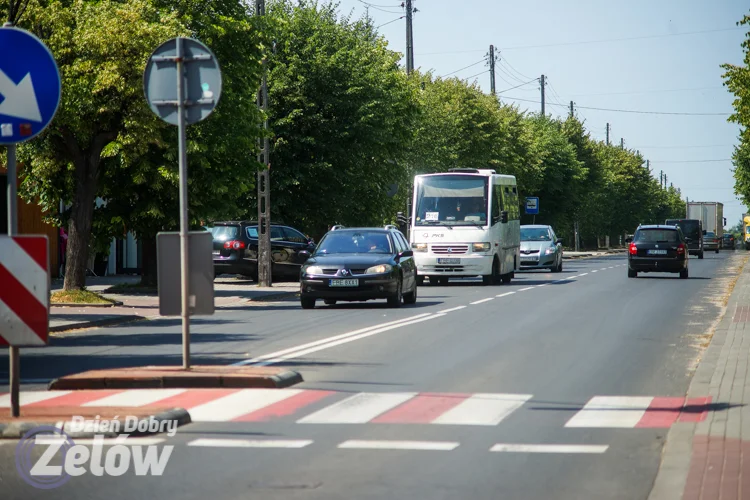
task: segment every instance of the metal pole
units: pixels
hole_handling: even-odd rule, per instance
[[[412,0],[406,0],[405,4],[406,16],[406,66],[407,74],[411,74],[413,67],[413,42],[412,29],[413,31],[412,18],[413,13],[412,4]]]
[[[270,234],[271,228],[270,181],[270,142],[268,136],[268,100],[267,77],[267,58],[264,54],[262,62],[263,72],[261,86],[258,95],[257,104],[264,114],[264,121],[263,125],[264,137],[259,141],[260,151],[258,155],[258,160],[264,167],[258,174],[257,182],[258,218],[258,253],[257,258],[258,286],[265,287],[272,287],[272,268]],[[265,0],[256,0],[256,15],[265,17]]]
[[[183,38],[179,37],[176,40],[176,51],[178,126],[179,168],[179,193],[180,227],[181,265],[181,293],[182,305],[181,309],[183,349],[183,369],[190,369],[190,312],[189,281],[188,268],[189,264],[188,247],[189,224],[188,217],[188,189],[186,147],[185,92],[184,83]]]
[[[540,81],[541,87],[541,113],[544,117],[545,113],[545,88],[546,82],[545,75],[541,75]]]
[[[495,79],[495,62],[494,45],[490,45],[489,55],[490,61],[490,80],[491,94],[494,95],[496,94]]]
[[[12,144],[7,146],[7,196],[8,226],[8,235],[12,236],[16,235],[18,231],[17,224],[17,182],[16,159],[16,145]],[[9,351],[9,371],[10,395],[11,417],[19,417],[20,413],[19,395],[20,387],[20,357],[19,348],[15,346],[10,346]]]

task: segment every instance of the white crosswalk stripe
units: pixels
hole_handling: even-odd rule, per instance
[[[458,425],[496,425],[521,406],[532,397],[532,395],[510,394],[498,394],[478,393],[465,400],[455,407],[444,413],[431,423],[435,424]]]
[[[359,393],[344,400],[329,406],[319,411],[300,419],[297,423],[340,424],[350,424],[365,423],[385,412],[405,402],[414,397],[417,393]]]
[[[193,421],[213,422],[228,421],[247,414],[264,408],[270,405],[284,400],[300,393],[302,390],[290,389],[281,390],[275,389],[245,389],[210,402],[191,408],[189,412]]]
[[[146,405],[183,393],[187,389],[131,389],[83,404],[82,406],[89,407],[137,407]]]
[[[653,399],[652,397],[597,396],[593,398],[565,424],[565,427],[575,427],[632,428],[641,420]]]

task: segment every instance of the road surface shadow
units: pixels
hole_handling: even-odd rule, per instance
[[[144,333],[108,334],[96,334],[73,336],[50,337],[49,345],[53,347],[88,347],[99,346],[118,347],[133,346],[144,347],[162,345],[182,345],[182,332],[175,333]],[[191,332],[190,343],[198,343],[243,342],[257,340],[262,337],[251,334],[201,333]]]
[[[714,412],[725,411],[733,408],[746,406],[746,404],[726,403],[708,403],[704,404],[687,404],[681,407],[676,407],[672,406],[668,407],[650,406],[645,410],[648,412],[676,412],[696,414],[707,412]],[[528,408],[532,410],[551,411],[562,411],[577,412],[584,409],[585,405],[578,403],[571,403],[566,406],[532,406]],[[620,407],[608,406],[605,408],[587,408],[587,411],[633,411],[633,407]],[[549,403],[558,405],[561,403]],[[536,402],[537,404],[542,402]]]
[[[393,309],[385,302],[374,302],[370,301],[364,302],[357,302],[339,301],[334,305],[325,305],[320,299],[316,304],[316,308],[323,309]],[[444,301],[420,301],[418,298],[416,304],[403,304],[401,308],[416,309],[444,304]]]

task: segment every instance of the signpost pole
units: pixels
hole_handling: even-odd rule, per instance
[[[17,183],[16,160],[16,144],[11,144],[7,146],[7,197],[8,227],[8,236],[14,236],[17,234]],[[19,395],[20,385],[20,357],[19,348],[11,345],[9,348],[9,372],[10,394],[11,417],[18,417],[20,414]]]
[[[183,39],[179,36],[176,40],[177,100],[178,120],[179,175],[180,236],[181,258],[181,303],[183,354],[183,369],[190,369],[190,319],[189,280],[188,267],[189,263],[188,248],[188,186],[186,152],[186,133],[184,87],[184,66]]]

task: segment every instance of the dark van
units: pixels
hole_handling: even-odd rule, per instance
[[[667,219],[664,225],[676,226],[680,227],[684,236],[687,241],[688,250],[690,255],[697,255],[699,259],[703,259],[704,255],[703,237],[704,233],[701,220],[693,219]]]

